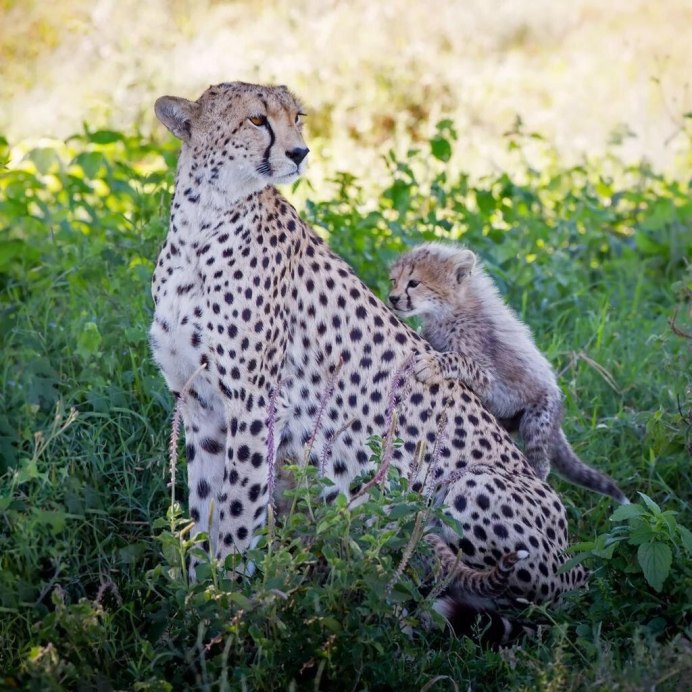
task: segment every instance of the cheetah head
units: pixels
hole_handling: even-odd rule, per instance
[[[207,89],[197,101],[165,95],[155,102],[155,112],[160,121],[177,137],[182,140],[181,169],[188,167],[192,179],[198,188],[205,184],[218,191],[236,198],[244,197],[269,185],[291,183],[304,172],[308,151],[302,135],[302,108],[298,101],[285,86],[264,86],[235,82],[216,85]]]
[[[400,317],[441,315],[450,306],[463,299],[468,280],[476,264],[476,255],[468,249],[437,243],[429,243],[418,247],[398,258],[391,267],[390,274],[391,288],[388,300],[394,310]]]

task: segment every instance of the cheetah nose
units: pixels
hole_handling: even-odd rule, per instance
[[[302,162],[309,152],[309,149],[306,147],[299,147],[286,151],[286,156],[298,165]]]
[[[397,306],[396,305],[399,301],[401,296],[393,294],[389,294],[389,300],[392,305],[393,306]]]

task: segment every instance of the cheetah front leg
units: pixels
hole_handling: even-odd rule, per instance
[[[190,517],[194,522],[192,538],[206,532],[209,539],[200,545],[215,558],[222,560],[232,553],[243,553],[250,545],[253,533],[265,521],[268,492],[266,404],[267,398],[265,393],[243,389],[229,402],[223,401],[213,388],[204,372],[187,391],[182,394],[178,403],[184,424],[187,461]],[[190,576],[194,579],[197,559],[190,560]],[[236,564],[236,571],[248,570],[246,566]]]
[[[493,375],[484,367],[464,354],[452,351],[441,353],[432,351],[419,354],[414,367],[415,375],[419,381],[429,383],[446,379],[459,379],[472,388],[481,399],[485,399],[489,394],[494,381]]]
[[[251,547],[255,533],[265,523],[271,483],[273,479],[274,469],[269,458],[275,459],[278,445],[278,436],[269,435],[269,426],[275,423],[268,420],[270,395],[263,390],[244,388],[239,391],[238,399],[227,402],[225,408],[228,431],[225,453],[225,462],[219,499],[219,520],[215,556],[222,561],[232,554],[242,554]],[[250,572],[253,567],[234,563],[233,570]]]
[[[178,404],[184,425],[189,497],[189,508],[190,516],[194,523],[192,538],[204,532],[210,539],[201,546],[215,554],[219,520],[219,508],[222,500],[226,437],[227,433],[223,403],[206,381],[206,375],[201,375],[197,383],[181,394]],[[190,561],[190,575],[194,578],[196,559]]]

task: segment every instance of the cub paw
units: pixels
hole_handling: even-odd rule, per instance
[[[444,378],[441,372],[438,359],[434,354],[425,353],[419,355],[416,360],[414,366],[414,374],[419,382],[428,383],[443,380]]]
[[[530,462],[532,466],[534,471],[540,480],[545,482],[550,472],[550,462],[543,459],[539,460],[535,460],[531,459]]]

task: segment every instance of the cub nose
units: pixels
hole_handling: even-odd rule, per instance
[[[389,299],[390,303],[394,306],[398,303],[401,297],[401,296],[393,294],[389,294]]]
[[[307,147],[301,148],[299,147],[286,151],[286,156],[298,165],[302,162],[309,152],[309,150]]]

